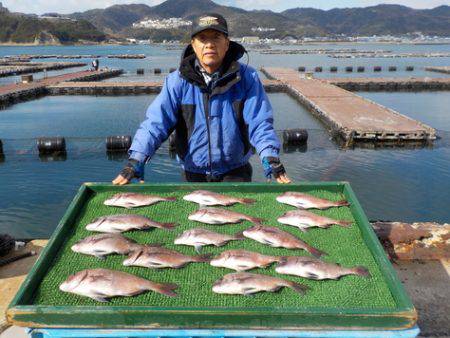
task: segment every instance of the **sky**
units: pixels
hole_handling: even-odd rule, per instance
[[[363,7],[375,5],[382,3],[399,4],[418,9],[433,8],[442,5],[450,5],[450,0],[396,0],[392,1],[388,0],[310,0],[214,0],[214,2],[222,5],[238,7],[248,10],[255,9],[264,9],[279,12],[290,8],[301,7],[311,7],[325,10],[338,7]],[[104,8],[116,4],[143,3],[152,6],[163,2],[163,0],[63,0],[0,0],[10,11],[39,14],[51,12],[56,12],[66,14],[96,8]]]

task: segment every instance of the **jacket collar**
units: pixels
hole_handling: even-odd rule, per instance
[[[240,67],[237,61],[243,56],[246,51],[243,46],[233,41],[230,41],[230,45],[223,62],[219,70],[219,78],[215,83],[212,89],[212,94],[221,93],[225,92],[233,85],[240,80],[240,76],[239,71]],[[185,49],[183,53],[179,69],[182,78],[191,83],[199,87],[204,91],[208,91],[208,87],[206,84],[202,75],[196,70],[195,65],[196,56],[190,43]]]

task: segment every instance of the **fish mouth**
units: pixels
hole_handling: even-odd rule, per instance
[[[64,291],[62,292],[67,292],[68,290],[68,284],[67,282],[63,282],[59,287],[59,290]]]
[[[218,280],[213,283],[213,288],[218,287],[220,286],[223,280],[222,278]]]

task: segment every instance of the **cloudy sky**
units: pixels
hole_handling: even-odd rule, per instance
[[[400,4],[415,8],[432,8],[442,5],[450,5],[450,0],[397,0],[393,1],[385,0],[312,0],[213,0],[219,4],[238,7],[246,9],[269,9],[273,11],[282,11],[289,8],[298,7],[310,7],[324,9],[328,9],[338,7],[364,7],[374,5],[381,3]],[[162,0],[63,0],[0,0],[4,6],[8,8],[12,11],[41,14],[47,12],[71,13],[96,8],[104,8],[115,4],[144,3],[150,5],[155,5],[164,1]]]

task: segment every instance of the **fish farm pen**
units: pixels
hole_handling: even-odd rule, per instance
[[[73,335],[87,333],[82,328],[92,328],[91,335],[98,336],[97,329],[122,329],[109,331],[114,336],[134,336],[134,332],[123,329],[142,329],[147,336],[165,336],[161,330],[171,330],[179,336],[192,336],[191,330],[205,329],[209,336],[214,336],[209,330],[217,330],[219,336],[234,336],[237,329],[245,336],[310,337],[311,330],[317,331],[320,337],[370,337],[383,332],[393,337],[414,337],[419,332],[416,326],[417,314],[397,277],[348,183],[307,183],[289,186],[257,184],[145,184],[123,187],[106,184],[87,183],[81,187],[41,256],[8,309],[7,315],[12,324],[36,329],[34,336],[64,336],[62,328],[75,328]],[[327,253],[324,260],[350,266],[362,265],[368,268],[371,277],[346,276],[338,280],[309,280],[283,276],[286,280],[299,281],[310,288],[305,295],[300,295],[287,288],[275,293],[261,293],[251,296],[215,294],[210,290],[214,281],[231,271],[213,267],[205,263],[191,264],[181,269],[154,269],[122,266],[123,256],[109,256],[104,260],[71,251],[72,244],[93,233],[84,228],[98,216],[124,213],[144,215],[160,222],[177,222],[178,226],[173,230],[159,229],[126,232],[126,236],[142,244],[157,243],[186,254],[195,254],[194,248],[172,244],[181,231],[200,226],[195,222],[187,220],[187,215],[198,209],[198,205],[182,200],[183,196],[196,189],[207,189],[237,197],[253,198],[257,201],[252,205],[234,205],[229,209],[264,218],[263,224],[276,225],[276,218],[293,207],[278,203],[274,198],[286,191],[299,191],[334,201],[346,199],[351,205],[316,212],[336,219],[353,221],[349,228],[336,226],[326,229],[312,229],[304,233],[290,226],[278,225],[280,229],[302,238],[309,244]],[[178,283],[177,296],[172,298],[151,291],[137,296],[112,298],[109,303],[100,303],[91,299],[59,291],[58,287],[74,270],[79,271],[85,269],[104,268],[128,272],[140,277],[159,282]],[[102,203],[117,192],[150,193],[165,197],[177,197],[176,202],[161,202],[154,205],[129,210],[106,206]],[[275,248],[249,240],[231,241],[224,247],[204,247],[204,252],[216,255],[225,250],[243,248],[269,255],[307,255],[304,251]],[[200,225],[204,228],[227,234],[233,234],[247,228],[251,223],[228,225]],[[269,267],[255,272],[275,276],[275,268]]]

